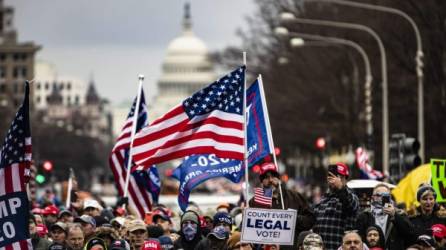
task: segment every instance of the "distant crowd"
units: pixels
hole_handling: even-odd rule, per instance
[[[436,202],[436,191],[428,184],[421,184],[417,192],[417,199],[420,205],[414,214],[408,215],[404,210],[397,208],[390,193],[390,188],[385,184],[379,184],[374,188],[368,207],[361,208],[356,194],[346,186],[350,168],[342,162],[329,166],[326,179],[329,190],[321,198],[317,204],[311,205],[303,195],[286,187],[281,181],[276,166],[268,162],[260,167],[260,182],[263,189],[272,189],[271,204],[258,203],[254,197],[247,202],[249,207],[272,209],[293,209],[297,211],[294,245],[266,245],[241,242],[241,235],[244,204],[228,204],[223,201],[212,211],[203,212],[196,203],[191,202],[184,213],[176,213],[170,208],[162,204],[156,204],[145,218],[138,218],[129,206],[127,199],[121,199],[115,207],[108,207],[99,199],[88,199],[78,201],[66,210],[57,199],[48,192],[36,203],[30,212],[29,228],[34,249],[43,250],[69,249],[74,250],[104,249],[111,250],[131,249],[162,250],[239,250],[277,250],[281,249],[308,250],[367,250],[433,249],[446,250],[446,209]]]

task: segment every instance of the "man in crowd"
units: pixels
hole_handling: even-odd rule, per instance
[[[369,248],[384,249],[385,249],[384,246],[385,245],[384,240],[384,236],[380,227],[378,226],[371,226],[368,229],[367,228],[365,240],[366,238],[366,244]]]
[[[74,221],[74,217],[71,211],[67,210],[63,210],[59,212],[58,216],[58,220],[65,223],[72,223]]]
[[[197,244],[201,241],[202,235],[200,225],[199,215],[195,212],[191,210],[187,210],[181,217],[181,228],[179,232],[180,236],[174,243],[174,250],[180,249],[189,250],[193,250]]]
[[[324,245],[322,239],[320,235],[313,233],[311,233],[306,236],[305,237],[303,241],[302,248],[304,250],[322,250],[324,249]]]
[[[75,219],[74,222],[76,222],[81,223],[84,234],[85,242],[86,242],[92,238],[93,237],[94,237],[96,226],[96,224],[95,219],[88,215],[82,215],[82,216]]]
[[[67,234],[67,226],[65,223],[61,222],[57,222],[51,226],[50,231],[50,236],[53,242],[58,243],[62,245],[65,245],[65,242]]]
[[[313,228],[313,231],[321,236],[324,242],[326,249],[331,250],[335,250],[341,245],[343,233],[354,228],[355,219],[359,208],[359,204],[358,197],[346,185],[349,174],[349,170],[347,165],[343,163],[339,163],[329,166],[327,177],[329,192],[321,199],[320,203],[315,206],[314,211],[316,218],[316,222]]]
[[[84,243],[84,233],[80,224],[76,223],[69,225],[67,231],[67,237],[66,241],[68,249],[73,250],[82,250]]]
[[[50,241],[43,237],[39,236],[37,231],[36,222],[35,218],[33,214],[30,215],[29,224],[29,228],[31,240],[33,247],[34,250],[47,250],[51,243]]]
[[[132,249],[140,249],[144,243],[144,242],[148,236],[147,229],[145,224],[142,220],[138,219],[133,219],[135,220],[130,221],[128,225],[128,232],[127,230],[129,242]]]
[[[163,235],[170,236],[172,232],[171,231],[172,223],[170,218],[166,212],[165,213],[164,209],[159,208],[159,209],[154,210],[152,216],[152,223],[162,228],[163,232]]]
[[[391,199],[390,188],[385,184],[378,184],[373,190],[371,201],[371,206],[360,213],[357,219],[357,223],[356,230],[357,228],[362,238],[366,239],[366,231],[370,226],[375,225],[379,226],[385,236],[383,240],[384,244],[383,248],[395,250],[404,250],[409,244],[413,234],[413,226],[410,222],[404,211],[396,208],[393,201]]]
[[[263,163],[260,168],[260,174],[259,178],[264,189],[273,189],[272,206],[273,209],[282,209],[282,203],[281,201],[279,185],[281,185],[282,189],[283,201],[285,210],[289,209],[293,209],[297,210],[297,216],[294,240],[294,246],[283,246],[280,248],[284,250],[291,249],[297,249],[297,237],[301,231],[312,229],[315,219],[314,214],[305,198],[300,194],[291,190],[287,189],[285,185],[281,184],[280,179],[280,174],[279,174],[276,166],[272,163]],[[269,208],[255,202],[253,197],[249,202],[250,207],[265,208]]]
[[[84,214],[89,215],[92,217],[99,216],[101,215],[101,211],[103,210],[102,206],[100,205],[98,201],[91,199],[84,201],[84,205],[83,210],[84,208]]]
[[[360,236],[357,232],[351,231],[346,233],[345,234],[342,239],[342,250],[365,250],[364,247],[364,245]]]

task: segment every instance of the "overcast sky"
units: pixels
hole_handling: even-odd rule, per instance
[[[5,5],[15,7],[15,26],[18,31],[19,41],[33,41],[43,48],[37,53],[37,59],[46,61],[55,65],[59,75],[66,75],[88,80],[92,71],[99,93],[115,104],[134,97],[137,87],[137,75],[141,73],[146,76],[145,90],[148,95],[154,92],[153,88],[160,74],[160,68],[168,43],[181,33],[184,0],[43,0],[5,0]],[[240,45],[240,40],[236,35],[236,29],[246,25],[245,17],[252,14],[255,9],[253,0],[191,0],[191,7],[194,33],[203,40],[211,50],[217,50],[229,45]]]

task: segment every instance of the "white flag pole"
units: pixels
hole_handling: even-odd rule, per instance
[[[67,192],[66,205],[66,209],[69,209],[71,204],[71,198],[72,184],[74,175],[73,170],[74,169],[70,168],[70,172],[68,182]]]
[[[245,66],[244,88],[243,108],[244,120],[244,156],[245,176],[245,193],[246,207],[249,207],[249,173],[247,149],[248,145],[247,140],[247,121],[246,106],[247,102],[246,97],[247,99],[246,93],[247,89],[246,82],[246,52],[243,52],[243,63]]]
[[[260,91],[261,99],[264,112],[267,133],[268,141],[270,146],[270,150],[273,156],[273,160],[275,165],[277,169],[277,171],[279,171],[277,162],[277,158],[275,153],[275,149],[270,122],[269,117],[268,109],[267,106],[266,99],[263,86],[263,82],[261,74],[259,74],[258,78]],[[283,196],[281,182],[280,180],[279,185],[279,189],[282,207],[282,209],[285,209],[284,206]]]
[[[130,143],[128,159],[127,166],[127,171],[124,189],[124,198],[128,196],[128,188],[130,176],[132,161],[132,152],[134,137],[136,133],[138,116],[139,116],[139,109],[142,90],[142,84],[144,79],[144,75],[140,75],[138,76],[139,80],[139,84],[137,98],[135,106],[134,114],[132,124],[131,138]],[[123,208],[125,208],[125,204],[124,203]]]

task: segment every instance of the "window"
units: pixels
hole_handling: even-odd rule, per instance
[[[79,96],[76,95],[75,98],[75,105],[79,105]]]
[[[39,83],[36,84],[36,89],[39,90],[41,89],[41,84]]]
[[[39,96],[37,97],[36,98],[36,103],[38,103],[39,104],[41,100],[40,96]]]
[[[13,68],[13,77],[16,78],[26,78],[27,72],[27,68],[23,66],[17,66]]]
[[[49,88],[49,83],[47,81],[45,84],[45,90],[48,90]]]
[[[6,67],[4,66],[0,66],[0,78],[5,78],[6,76]]]
[[[5,61],[7,57],[5,53],[0,53],[0,61]]]
[[[6,84],[0,84],[0,93],[5,93],[6,91]]]
[[[67,90],[71,90],[71,82],[68,82],[67,85]]]
[[[14,84],[13,85],[13,91],[16,95],[19,91],[18,84],[16,83]]]

